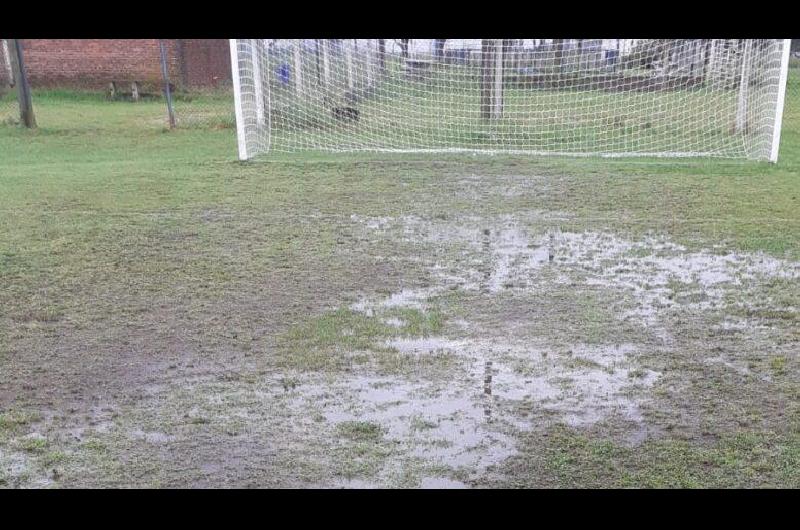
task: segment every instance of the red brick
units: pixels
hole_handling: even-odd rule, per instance
[[[93,89],[105,88],[112,81],[124,87],[135,80],[146,87],[156,87],[162,84],[159,46],[157,39],[27,39],[22,41],[25,60],[30,82],[33,87],[67,87]],[[180,40],[165,40],[171,82],[176,86],[188,88],[207,88],[229,83],[231,78],[228,41],[224,39],[192,39]]]

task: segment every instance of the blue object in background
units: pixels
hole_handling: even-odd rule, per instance
[[[616,65],[618,60],[619,55],[619,51],[617,50],[606,50],[606,59],[607,65],[612,66]]]
[[[283,62],[277,69],[276,74],[282,84],[287,85],[289,84],[291,75],[291,70],[289,64]]]

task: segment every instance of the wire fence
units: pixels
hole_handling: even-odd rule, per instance
[[[230,85],[222,88],[177,92],[173,97],[173,105],[177,127],[188,128],[192,127],[201,128],[235,128],[235,117],[233,91]]]
[[[166,40],[76,40],[21,40],[28,80],[32,88],[34,111],[46,101],[69,100],[128,103],[132,105],[126,114],[136,114],[137,108],[144,124],[161,128],[170,126],[167,92],[172,102],[176,128],[235,128],[235,120],[227,40],[202,40],[188,41]],[[10,39],[0,39],[0,126],[19,125],[19,110]],[[61,117],[48,112],[36,113],[39,126],[57,125]]]
[[[34,109],[46,99],[84,97],[94,98],[99,104],[103,101],[131,102],[130,114],[141,114],[142,122],[157,128],[168,128],[167,88],[170,94],[177,128],[235,129],[235,116],[227,41],[160,41],[135,41],[131,40],[101,41],[57,41],[53,48],[46,48],[41,41],[24,41],[23,50],[33,91]],[[11,47],[7,39],[0,39],[0,126],[19,126],[19,109],[12,63]],[[800,112],[800,41],[793,42],[786,99],[786,112]],[[65,75],[45,68],[44,58],[72,65],[74,75]],[[47,127],[53,122],[47,113],[37,114],[38,126]],[[185,68],[191,62],[216,65],[214,70]],[[79,61],[63,59],[71,53],[76,57],[85,58],[83,70],[75,66]],[[109,57],[101,55],[99,48],[125,50]],[[101,70],[109,73],[104,76],[94,75]]]
[[[789,72],[786,89],[786,93],[784,115],[789,112],[796,113],[800,113],[800,50],[792,53],[797,55],[791,58],[789,64]]]

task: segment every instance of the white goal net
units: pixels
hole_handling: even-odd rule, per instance
[[[459,39],[232,39],[231,50],[240,158],[246,159],[270,152],[328,151],[333,152],[381,151],[388,152],[476,152],[542,155],[712,157],[777,160],[790,41],[774,39],[519,39],[515,40]]]

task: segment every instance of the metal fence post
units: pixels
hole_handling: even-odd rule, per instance
[[[160,54],[162,73],[164,84],[165,97],[167,106],[169,125],[170,129],[175,129],[175,117],[171,93],[171,89],[168,70],[166,52],[166,48],[163,40],[159,40]]]

